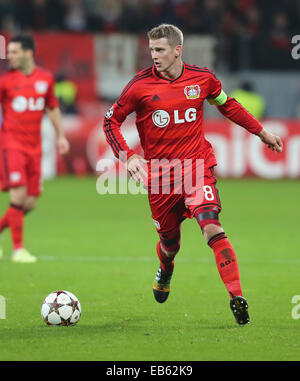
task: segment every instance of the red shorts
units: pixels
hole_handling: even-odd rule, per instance
[[[33,196],[39,196],[41,193],[41,154],[36,154],[32,155],[18,150],[6,149],[0,149],[0,175],[1,191],[7,191],[11,188],[25,185],[27,188],[27,194]]]
[[[169,194],[155,194],[148,192],[149,203],[152,211],[152,217],[158,233],[167,233],[179,227],[182,221],[186,218],[192,218],[202,210],[211,210],[220,213],[221,209],[221,204],[216,184],[216,178],[214,174],[214,167],[205,168],[201,184],[198,188],[198,194],[192,193],[187,195],[184,191],[179,194],[172,192]]]

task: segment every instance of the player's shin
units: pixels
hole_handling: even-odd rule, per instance
[[[3,230],[9,226],[8,215],[8,209],[5,214],[1,217],[0,222],[0,234],[1,234]]]
[[[172,273],[174,268],[174,259],[180,248],[181,236],[181,228],[180,226],[167,233],[159,233],[160,239],[157,245],[157,254],[159,258],[162,270],[168,273]]]
[[[215,235],[208,240],[208,245],[213,249],[218,270],[222,280],[231,298],[232,294],[242,296],[242,292],[241,287],[239,271],[237,260],[234,250],[230,242],[224,232],[222,232]]]
[[[13,249],[16,250],[20,248],[23,248],[23,229],[24,211],[22,206],[11,204],[9,209],[8,210],[8,218],[9,226],[11,231],[11,235],[13,243]]]
[[[160,261],[160,263],[162,270],[168,273],[172,273],[174,268],[174,256],[176,255],[167,256],[162,250],[161,245],[161,241],[158,241],[156,249],[158,257]]]

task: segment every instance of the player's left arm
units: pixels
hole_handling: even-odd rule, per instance
[[[52,74],[49,83],[49,85],[45,99],[46,103],[46,112],[56,132],[56,143],[60,154],[63,155],[68,153],[70,149],[69,143],[64,134],[64,131],[62,125],[62,117],[61,112],[59,108],[59,104],[58,100],[55,95],[54,88],[55,82]]]
[[[64,134],[64,132],[62,126],[62,121],[61,112],[58,106],[57,107],[51,108],[46,108],[46,111],[49,118],[56,132],[56,141],[59,152],[62,155],[67,154],[69,151],[70,147],[69,143]]]
[[[212,75],[210,82],[210,91],[209,96],[207,99],[210,104],[216,105],[218,109],[222,114],[233,122],[248,130],[251,133],[256,135],[260,137],[261,141],[266,144],[269,148],[278,152],[282,152],[283,148],[283,144],[280,137],[271,133],[264,129],[257,119],[252,116],[235,98],[228,97],[226,93],[222,89],[222,84],[217,78]]]

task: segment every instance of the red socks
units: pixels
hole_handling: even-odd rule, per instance
[[[9,227],[11,231],[11,235],[13,243],[13,249],[16,250],[23,247],[23,226],[24,212],[23,207],[14,204],[10,204],[10,206],[7,210],[5,214],[0,220],[0,233],[7,227]]]
[[[5,214],[1,217],[0,222],[0,233],[7,227],[9,226],[8,215],[8,213],[9,209],[8,209]]]
[[[174,258],[170,258],[165,255],[162,251],[160,245],[160,241],[159,241],[156,248],[158,257],[159,257],[160,263],[162,270],[168,273],[172,273],[173,272],[174,264]]]
[[[232,298],[231,293],[237,296],[242,296],[242,292],[241,288],[239,272],[238,265],[235,253],[233,248],[227,237],[224,232],[214,235],[208,242],[208,245],[213,249],[215,256],[216,262],[220,276],[227,289],[227,290]]]
[[[231,298],[232,298],[232,294],[236,296],[242,296],[242,293],[238,265],[235,253],[233,248],[230,242],[224,232],[215,235],[208,241],[208,245],[213,249],[218,270],[222,280]],[[157,254],[159,258],[162,270],[168,273],[172,273],[174,266],[174,256],[172,259],[168,257],[161,251],[160,240],[157,245]]]

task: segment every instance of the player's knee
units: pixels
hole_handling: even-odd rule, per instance
[[[25,205],[24,208],[24,213],[27,214],[35,209],[35,205],[29,204],[30,205]]]
[[[213,224],[209,224],[205,226],[203,230],[203,234],[206,240],[208,241],[214,236],[224,231],[221,225],[220,224],[218,225]]]
[[[174,257],[178,252],[180,250],[181,236],[181,226],[177,226],[177,227],[170,231],[166,233],[159,233],[160,239],[160,245],[164,254],[165,254],[170,257]]]
[[[170,257],[175,257],[175,256],[178,252],[180,248],[179,244],[177,247],[167,247],[162,244],[161,243],[161,248],[163,252],[166,256],[172,258]]]
[[[19,187],[14,187],[10,189],[10,202],[13,204],[17,205],[24,206],[24,205],[26,201],[27,194],[27,190],[25,186],[17,186]]]
[[[37,201],[35,197],[28,197],[25,202],[24,205],[24,209],[25,213],[27,213],[33,210],[34,209],[35,209]]]
[[[203,234],[207,240],[209,239],[216,234],[217,234],[223,231],[223,229],[219,220],[219,212],[209,210],[207,211],[201,211],[195,215],[195,217],[201,229]]]

